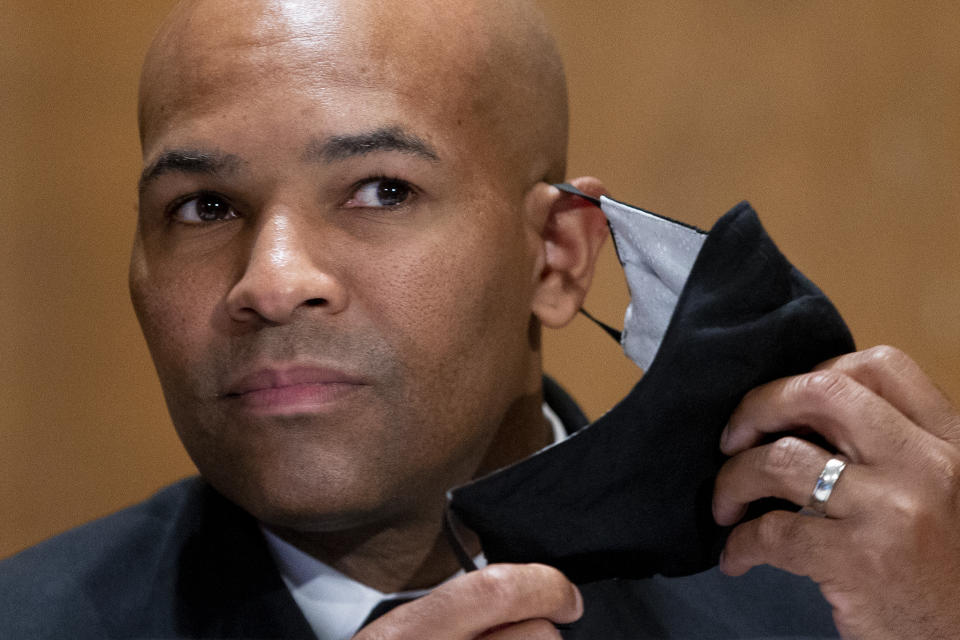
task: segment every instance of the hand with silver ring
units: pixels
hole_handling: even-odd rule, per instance
[[[960,489],[960,415],[913,360],[891,347],[878,347],[829,361],[808,374],[775,381],[749,392],[731,417],[720,447],[730,457],[717,476],[714,494],[714,517],[720,525],[736,525],[728,539],[721,562],[721,571],[736,576],[759,564],[767,564],[814,579],[833,608],[837,628],[845,638],[960,638]],[[754,520],[740,522],[750,502],[770,496],[786,499],[803,508],[798,512],[774,510]],[[822,437],[823,447],[803,437],[812,432]]]

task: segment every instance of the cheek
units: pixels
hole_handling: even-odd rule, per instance
[[[195,389],[209,378],[204,359],[213,331],[213,319],[218,302],[222,299],[221,288],[202,273],[155,263],[149,266],[135,258],[130,275],[130,290],[132,303],[165,391],[169,393],[183,387]]]
[[[481,382],[481,378],[506,377],[518,367],[514,359],[522,355],[527,344],[532,288],[529,272],[533,267],[520,236],[493,244],[490,233],[456,233],[446,240],[439,240],[407,252],[397,251],[387,263],[391,265],[370,278],[377,290],[375,295],[362,299],[373,307],[367,313],[374,323],[381,317],[386,323],[384,336],[394,341],[409,366],[414,368],[434,386],[458,382],[460,387],[469,387],[468,381]]]

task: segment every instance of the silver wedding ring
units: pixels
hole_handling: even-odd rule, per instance
[[[812,515],[817,515],[822,517],[826,516],[826,509],[827,503],[839,478],[846,466],[845,462],[836,458],[831,458],[826,463],[817,480],[806,509],[804,511]]]

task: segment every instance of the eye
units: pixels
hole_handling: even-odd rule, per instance
[[[349,207],[380,208],[390,208],[397,207],[405,203],[414,193],[414,187],[404,180],[389,178],[377,178],[366,181],[357,188],[344,206]]]
[[[237,212],[225,198],[213,193],[202,193],[178,204],[172,209],[171,217],[180,222],[191,224],[197,224],[230,220],[238,217]]]

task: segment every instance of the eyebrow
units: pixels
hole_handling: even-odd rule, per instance
[[[308,146],[304,157],[308,161],[336,162],[377,152],[387,152],[394,151],[417,156],[438,163],[440,159],[436,151],[422,139],[397,127],[383,127],[372,131],[349,135],[339,135],[312,141]]]
[[[143,170],[138,185],[139,192],[142,193],[150,183],[165,174],[171,173],[202,174],[213,175],[235,172],[243,162],[237,155],[194,149],[175,149],[165,151],[153,162]]]

